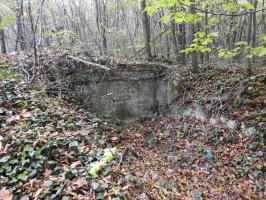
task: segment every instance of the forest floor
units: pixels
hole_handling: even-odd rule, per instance
[[[7,57],[1,57],[0,66],[1,82],[0,91],[0,200],[17,199],[25,200],[30,199],[91,199],[108,199],[112,200],[127,199],[155,199],[177,199],[265,199],[266,193],[266,167],[265,130],[266,116],[265,105],[266,93],[265,88],[266,82],[265,69],[257,70],[255,75],[247,77],[242,70],[220,68],[216,66],[201,68],[197,75],[190,72],[188,68],[180,70],[182,81],[177,90],[183,93],[179,103],[187,107],[174,116],[160,116],[149,120],[125,125],[105,119],[100,119],[91,113],[86,112],[83,108],[72,103],[68,100],[48,95],[43,88],[36,84],[30,86],[22,80],[20,75],[17,71],[12,69],[12,61]],[[113,151],[115,146],[119,152]]]

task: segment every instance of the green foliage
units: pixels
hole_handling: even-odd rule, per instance
[[[254,7],[251,3],[246,0],[238,0],[238,4],[241,6],[243,7],[241,8],[245,8],[249,10],[253,10],[254,8]]]
[[[262,39],[266,44],[266,35],[264,35],[263,37],[262,35]]]
[[[217,34],[215,33],[210,33],[206,35],[206,33],[202,32],[197,32],[193,41],[193,45],[192,43],[189,47],[182,51],[180,52],[188,54],[195,51],[202,53],[211,52],[212,49],[208,46],[213,43],[213,37],[217,36]]]
[[[9,182],[18,186],[22,183],[26,182],[30,179],[36,178],[42,175],[47,167],[60,177],[77,177],[86,175],[90,165],[93,160],[98,159],[102,162],[105,161],[104,167],[106,166],[108,161],[113,159],[112,156],[106,154],[101,158],[104,151],[98,150],[98,157],[94,158],[89,152],[90,150],[85,148],[84,138],[78,136],[74,136],[67,138],[57,138],[34,135],[18,137],[12,143],[9,147],[9,151],[13,153],[0,159],[0,176],[7,177]],[[43,181],[47,191],[39,197],[45,197],[52,196],[56,188],[65,184],[59,182],[55,180],[49,180]],[[62,167],[58,158],[67,159],[66,155],[72,156],[74,160],[81,164],[73,164],[67,168]],[[15,187],[13,191],[20,192],[19,187]],[[0,184],[5,184],[5,179],[0,180]],[[57,195],[61,195],[65,192],[63,190]],[[36,138],[38,139],[36,143]]]
[[[231,166],[236,168],[237,170],[237,176],[243,177],[249,174],[252,169],[252,165],[258,161],[259,160],[258,158],[254,156],[255,157],[247,157],[243,154],[241,155],[235,159],[236,160],[231,161]],[[255,171],[258,173],[262,173],[262,170],[257,168],[252,170]]]
[[[1,20],[0,25],[0,30],[9,25],[11,25],[15,24],[15,15],[11,9],[12,5],[11,7],[12,3],[11,2],[5,3],[0,2],[0,16]],[[10,14],[11,13],[13,14]]]
[[[188,23],[196,23],[202,21],[203,14],[202,13],[198,13],[194,14],[183,12],[177,12],[172,14],[172,19],[177,23],[187,22]]]
[[[5,16],[3,21],[7,24],[13,25],[13,23],[14,25],[16,20],[15,17],[12,15],[9,15]]]
[[[266,56],[266,47],[255,47],[257,48],[252,48],[252,55],[255,56],[263,57]]]
[[[208,20],[208,24],[207,27],[209,27],[215,25],[219,22],[219,18],[215,17],[213,17]],[[206,28],[206,27],[205,26],[205,28]]]
[[[163,16],[161,20],[165,23],[167,23],[171,20],[173,20],[178,23],[186,22],[189,23],[196,23],[201,21],[203,16],[203,14],[201,13],[192,14],[184,11],[182,9],[178,9],[171,13],[170,12],[170,16]],[[166,8],[173,7],[177,5],[178,5],[182,7],[186,7],[192,4],[191,3],[189,0],[182,1],[172,0],[151,0],[153,1],[149,1],[149,5],[146,7],[146,11],[151,15],[153,14],[162,8]],[[182,4],[179,3],[181,2]]]
[[[254,7],[251,3],[247,3],[243,5],[245,6],[244,7],[248,9],[249,10],[253,10],[254,8]]]
[[[6,26],[15,24],[15,17],[11,15],[7,15],[7,16],[2,17],[2,21],[0,23],[0,30],[5,28]]]
[[[3,22],[0,22],[0,30],[4,29],[5,26],[4,26]]]
[[[159,9],[168,7],[172,7],[178,4],[178,1],[176,0],[152,0],[148,1],[149,5],[146,8],[146,10],[150,15],[153,14],[159,10]]]
[[[238,41],[240,42],[236,42],[235,45],[238,46],[243,46],[247,47],[248,46],[247,42],[243,41]]]
[[[85,112],[80,113],[65,106],[62,102],[55,98],[49,96],[37,85],[28,86],[28,84],[22,81],[18,73],[8,67],[0,69],[0,81],[4,94],[0,96],[0,124],[1,122],[0,148],[1,154],[5,148],[8,147],[5,153],[0,155],[0,186],[12,189],[12,194],[20,198],[30,180],[42,183],[36,187],[42,187],[42,193],[38,195],[38,199],[45,199],[56,198],[61,199],[69,194],[68,186],[72,187],[70,183],[77,180],[80,185],[89,188],[95,185],[92,181],[93,177],[90,173],[91,167],[94,163],[102,163],[101,167],[97,172],[103,171],[102,175],[106,177],[110,176],[110,164],[117,152],[117,148],[109,148],[105,140],[101,140],[100,121],[96,118],[90,118],[89,113]],[[98,190],[107,190],[111,187],[104,188],[103,184],[99,184]],[[79,131],[82,127],[86,127],[85,133]],[[34,193],[28,193],[29,198],[33,198]],[[120,196],[117,193],[114,197]],[[3,65],[0,60],[0,65]],[[32,186],[33,191],[35,186]],[[79,192],[77,187],[77,193]]]
[[[177,23],[190,23],[195,24],[199,22],[203,21],[205,14],[204,9],[205,7],[216,6],[217,1],[212,1],[206,0],[201,2],[197,2],[197,8],[202,8],[202,11],[194,14],[187,12],[192,4],[192,1],[188,0],[151,0],[147,6],[146,11],[151,15],[161,9],[167,9],[172,8],[170,13],[171,14],[167,14],[161,18],[162,22],[169,23],[172,19]],[[265,56],[265,48],[263,47],[252,48],[245,43],[241,41],[235,44],[236,48],[232,50],[221,49],[218,54],[219,58],[231,59],[242,53],[244,54],[246,58],[250,58],[254,56],[258,56],[260,57]],[[205,36],[203,32],[197,32],[192,44],[181,52],[188,54],[195,51],[203,53],[207,52],[211,52],[211,46],[209,45],[213,43],[213,35],[207,35]],[[237,11],[239,12],[244,9],[253,10],[254,6],[246,0],[241,0],[237,1],[232,1],[222,2],[222,7],[225,13],[233,13]],[[219,21],[218,17],[213,17],[208,20],[208,24],[204,28],[208,28],[218,23]]]
[[[239,52],[238,49],[230,50],[225,49],[221,49],[218,54],[218,57],[221,58],[230,59],[236,57],[238,54],[239,56]]]
[[[75,40],[77,35],[76,34],[73,30],[69,30],[66,29],[57,31],[53,30],[50,30],[44,33],[44,37],[52,39],[56,44],[55,46],[58,48],[73,48],[74,44],[74,40]]]
[[[29,177],[33,177],[36,176],[37,172],[41,170],[43,166],[43,165],[46,160],[44,156],[42,156],[42,152],[47,147],[43,146],[39,146],[34,148],[32,145],[28,144],[29,140],[22,138],[18,138],[14,144],[10,148],[15,150],[20,145],[24,143],[28,145],[25,145],[22,151],[16,151],[11,155],[13,156],[8,156],[7,159],[3,160],[2,161],[0,169],[0,174],[9,178],[9,179],[12,183],[21,182],[19,181],[26,182]]]
[[[117,152],[118,151],[117,148],[113,148],[111,149],[106,149],[104,155],[100,160],[100,161],[97,162],[92,164],[92,166],[89,172],[90,175],[94,177],[97,177],[98,176],[98,172],[104,167],[106,166],[108,162],[112,161],[114,159],[113,157]]]
[[[224,4],[224,8],[229,11],[234,11],[240,8],[240,5],[238,3],[232,2],[228,2]]]
[[[228,2],[223,5],[224,8],[228,11],[232,12],[236,11],[240,9],[244,9],[253,10],[254,8],[254,6],[250,3],[245,0],[243,1],[244,0],[237,2]]]
[[[251,46],[247,44],[248,43],[244,41],[240,41],[235,43],[235,46],[238,46],[232,50],[221,49],[218,54],[218,57],[221,58],[229,59],[234,58],[238,55],[241,54],[243,54],[245,58],[249,58],[249,59],[255,56],[262,57],[266,56],[266,47],[262,46],[258,47],[251,47]]]
[[[55,37],[59,40],[61,41],[59,42],[66,44],[66,45],[70,45],[71,41],[75,38],[76,34],[74,31],[70,30],[62,30],[60,31],[59,31],[55,33]]]
[[[128,4],[136,2],[136,0],[124,0],[125,3]]]

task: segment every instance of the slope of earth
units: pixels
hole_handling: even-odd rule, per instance
[[[142,200],[177,199],[264,199],[266,195],[265,186],[266,182],[265,169],[265,137],[264,133],[265,125],[265,75],[261,73],[251,77],[245,77],[241,71],[201,68],[197,76],[189,72],[188,68],[181,70],[182,83],[176,88],[184,93],[181,104],[188,107],[174,117],[162,116],[151,120],[132,124],[125,127],[116,125],[99,119],[92,114],[84,111],[82,107],[73,105],[66,101],[49,95],[37,84],[29,85],[23,80],[18,71],[12,68],[12,60],[7,57],[0,57],[0,123],[0,200],[19,199],[25,200],[30,199],[87,199],[91,200],[100,199],[116,200],[123,199]]]
[[[199,106],[204,112],[206,116],[210,118],[212,117],[216,118],[224,115],[237,120],[240,125],[243,122],[247,126],[254,126],[258,130],[265,131],[266,115],[266,65],[258,66],[253,70],[257,73],[253,75],[247,75],[244,69],[239,66],[229,67],[222,65],[220,66],[212,65],[210,66],[206,66],[200,67],[198,73],[192,73],[192,69],[188,67],[180,68],[180,83],[177,89],[183,93],[182,100],[182,106],[189,105]]]
[[[0,70],[0,121],[1,125],[0,130],[0,200],[19,199],[80,199],[122,199],[125,194],[121,191],[122,185],[119,183],[112,182],[112,168],[118,164],[114,159],[116,152],[116,148],[112,148],[108,142],[108,137],[112,135],[115,130],[105,122],[98,119],[90,113],[87,113],[80,107],[75,106],[54,97],[48,96],[44,90],[39,86],[35,84],[29,85],[25,82],[18,71],[13,68],[12,60],[7,57],[1,57]]]
[[[120,137],[119,142],[127,155],[121,171],[134,189],[132,199],[265,199],[266,193],[266,178],[265,174],[266,166],[266,151],[265,147],[266,141],[266,106],[266,85],[265,66],[260,68],[254,76],[245,75],[242,69],[235,70],[216,67],[200,68],[197,74],[191,73],[192,69],[186,67],[181,69],[181,81],[176,90],[182,91],[183,95],[179,100],[180,107],[184,107],[183,111],[179,108],[175,118],[161,117],[133,126],[129,126]]]
[[[141,125],[129,128],[124,133],[120,142],[124,148],[130,148],[126,161],[120,170],[135,191],[130,194],[134,194],[131,199],[264,199],[266,179],[265,172],[265,147],[258,147],[254,150],[254,143],[240,131],[236,131],[232,133],[226,128],[206,124],[195,118],[179,118],[171,119],[162,117],[152,121],[148,121]],[[223,134],[216,139],[222,142],[218,145],[209,144],[210,137],[216,137],[215,132],[217,128]],[[230,141],[230,134],[234,134],[235,139]]]

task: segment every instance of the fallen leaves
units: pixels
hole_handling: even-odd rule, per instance
[[[70,165],[71,170],[72,169],[76,168],[82,165],[81,161],[77,161],[73,163]]]
[[[106,138],[108,130],[113,131],[113,129],[107,127],[108,124],[96,118],[91,119],[83,109],[78,108],[78,111],[72,109],[56,98],[50,97],[39,87],[35,86],[29,89],[27,84],[22,84],[18,78],[11,82],[8,78],[3,85],[3,91],[8,92],[7,99],[3,104],[0,103],[0,121],[2,125],[0,128],[0,187],[12,188],[16,198],[20,197],[34,199],[73,197],[80,199],[86,199],[86,194],[91,195],[94,200],[96,195],[102,195],[91,191],[92,178],[89,174],[90,164],[95,161],[104,161],[104,165],[98,171],[101,177],[106,176],[110,179],[111,170],[110,165],[116,164],[109,161],[113,160],[117,149],[108,148]],[[99,186],[104,192],[113,188],[111,180],[106,187]],[[2,196],[5,195],[4,199],[6,200],[8,195],[12,195],[6,190],[2,190]],[[98,135],[98,139],[94,139],[94,135]],[[109,149],[106,153],[103,149]]]
[[[149,197],[156,199],[162,199],[164,195],[168,199],[193,199],[197,197],[205,199],[230,199],[232,194],[236,195],[233,186],[235,185],[241,187],[249,188],[246,198],[251,198],[263,195],[263,190],[256,191],[252,189],[254,183],[259,180],[260,184],[262,184],[261,178],[266,177],[261,169],[262,159],[247,148],[249,143],[246,136],[241,134],[241,136],[232,142],[223,143],[219,145],[209,144],[204,135],[198,134],[198,130],[212,130],[209,125],[196,118],[182,118],[179,117],[170,119],[166,117],[162,117],[152,121],[146,121],[140,126],[130,127],[123,132],[123,137],[120,138],[123,150],[129,142],[142,158],[134,157],[130,154],[125,161],[121,171],[127,178],[127,174],[136,174],[136,179],[135,183],[131,182],[133,191],[139,195],[144,193]],[[147,138],[147,132],[156,138],[160,138],[160,142],[155,146],[149,146],[145,145]],[[211,126],[219,126],[223,131],[224,137],[230,137],[230,131],[216,124]],[[146,186],[136,190],[135,184],[141,181]],[[171,132],[166,138],[161,136],[167,130]],[[181,118],[182,122],[186,124],[187,129],[183,129],[183,126],[179,126]],[[158,186],[163,189],[158,193]],[[211,137],[212,131],[206,133]],[[183,132],[189,130],[189,135]],[[233,161],[237,165],[230,165]],[[133,195],[135,199],[138,199],[137,195]],[[175,137],[177,132],[180,137]],[[237,131],[237,137],[241,132]],[[258,174],[256,178],[252,175]]]
[[[13,198],[13,196],[10,192],[10,191],[5,188],[2,188],[0,191],[0,200],[12,200]]]
[[[52,175],[53,171],[48,169],[46,169],[44,173],[44,177],[47,178],[48,178]]]
[[[78,189],[83,187],[84,186],[88,186],[88,181],[87,183],[86,177],[80,177],[74,181],[72,185],[73,187],[74,185],[75,189]]]
[[[133,124],[120,131],[110,127],[109,124],[96,118],[90,118],[82,107],[75,110],[67,106],[57,99],[49,96],[39,89],[34,88],[30,89],[25,85],[7,81],[2,91],[12,91],[0,107],[0,121],[2,125],[0,129],[0,184],[2,188],[0,192],[0,200],[6,200],[19,197],[23,200],[52,198],[67,199],[136,199],[227,199],[235,198],[262,199],[265,194],[265,149],[258,143],[251,143],[251,137],[254,133],[246,134],[236,126],[233,130],[221,126],[221,121],[229,122],[224,118],[220,118],[212,123],[208,123],[205,115],[184,116],[180,114],[174,118],[161,117],[138,124]],[[183,98],[193,101],[197,100],[203,104],[211,100],[210,107],[220,108],[220,104],[230,99],[230,95],[217,93],[217,88],[224,87],[224,92],[228,93],[237,82],[223,81],[230,75],[226,70],[209,79],[204,77],[201,82],[194,82],[194,75],[188,74],[191,78],[188,92]],[[117,146],[120,150],[126,149],[130,145],[131,150],[123,157],[123,165],[118,163],[117,155],[117,149],[111,149],[112,146]],[[259,98],[255,99],[248,94],[244,94],[248,96],[247,100],[243,101],[245,106],[256,106],[265,103]],[[255,109],[243,107],[234,113],[242,117],[247,117],[253,113]],[[246,91],[263,95],[256,85],[261,85],[257,78],[253,78],[255,86],[250,86]],[[263,128],[264,115],[258,116],[260,122],[256,124]],[[225,98],[217,98],[222,94]],[[206,76],[213,76],[206,72]],[[216,81],[217,76],[221,81]],[[257,137],[256,142],[261,142]],[[9,192],[14,191],[14,196]]]
[[[21,114],[22,117],[25,118],[29,118],[33,117],[33,113],[31,112],[26,111],[28,110],[23,110]]]

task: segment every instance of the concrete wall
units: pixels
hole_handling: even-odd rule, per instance
[[[173,89],[172,81],[169,77],[169,71],[161,67],[134,65],[124,65],[113,68],[109,71],[107,71],[100,69],[92,69],[87,66],[79,64],[68,72],[68,76],[71,82],[79,86],[80,90],[76,91],[77,97],[81,99],[87,108],[92,111],[102,115],[106,115],[125,120],[134,120],[149,117],[153,117],[162,112],[167,112],[170,104],[172,102],[176,95]]]

